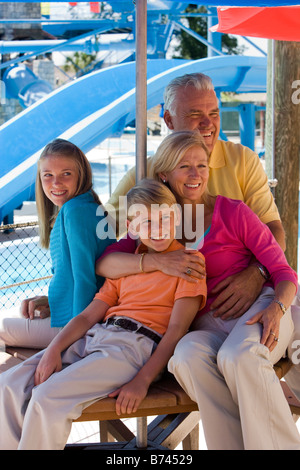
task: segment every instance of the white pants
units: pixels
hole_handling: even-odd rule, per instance
[[[170,361],[168,367],[185,390],[198,404],[208,449],[213,450],[245,449],[250,450],[300,449],[300,440],[298,431],[276,375],[273,366],[284,354],[293,330],[290,310],[282,317],[278,344],[271,354],[268,348],[260,344],[262,324],[246,325],[246,321],[269,304],[274,297],[274,291],[270,288],[264,288],[261,295],[249,310],[239,319],[224,321],[208,313],[200,317],[197,331],[192,331],[180,340]]]
[[[62,354],[63,370],[50,376],[47,381],[36,387],[33,382],[36,367],[44,351],[42,351],[15,367],[0,375],[0,450],[26,449],[43,450],[58,450],[63,449],[66,443],[71,429],[72,421],[80,416],[84,408],[100,398],[104,397],[132,379],[149,358],[156,345],[152,340],[140,334],[124,330],[115,326],[106,326],[96,324],[85,337],[76,342]]]
[[[285,376],[285,380],[289,387],[300,401],[300,287],[298,287],[298,291],[291,308],[292,319],[294,324],[294,332],[290,341],[288,349],[288,356],[294,365],[290,370]]]
[[[10,346],[43,349],[47,347],[60,330],[62,328],[51,327],[50,321],[50,317],[43,319],[35,318],[32,320],[22,317],[18,307],[5,311],[3,309],[0,313],[0,342]]]

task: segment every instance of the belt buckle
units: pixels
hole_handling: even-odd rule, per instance
[[[132,331],[136,331],[138,329],[138,325],[131,321],[131,320],[119,318],[120,319],[116,319],[114,323],[115,323],[115,325],[119,326],[124,329]]]

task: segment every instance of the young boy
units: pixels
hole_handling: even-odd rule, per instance
[[[178,341],[187,331],[198,310],[204,306],[206,297],[206,284],[204,280],[193,283],[159,272],[143,273],[143,253],[150,251],[170,251],[184,248],[175,239],[175,226],[178,221],[178,215],[175,210],[176,201],[172,193],[162,184],[153,180],[145,180],[128,193],[128,214],[132,213],[133,203],[145,209],[129,217],[130,231],[138,236],[141,242],[136,251],[141,254],[140,261],[141,273],[116,280],[107,280],[88,307],[64,327],[46,349],[14,368],[0,375],[0,449],[63,449],[67,441],[73,420],[80,416],[83,409],[101,397],[117,395],[116,408],[117,414],[134,412],[147,393],[149,386],[166,365]],[[164,207],[160,210],[155,204],[160,206],[164,202]]]

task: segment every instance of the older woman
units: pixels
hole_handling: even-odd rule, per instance
[[[209,174],[208,163],[209,155],[200,135],[192,132],[177,132],[165,138],[155,156],[153,176],[167,184],[173,192],[184,214],[189,211],[191,231],[186,230],[186,221],[180,236],[181,243],[194,243],[205,255],[208,293],[207,305],[199,313],[193,328],[178,344],[169,364],[169,369],[189,395],[198,403],[208,449],[300,449],[300,438],[283,393],[274,371],[273,366],[284,354],[293,331],[293,325],[289,308],[297,289],[297,276],[289,266],[282,251],[269,230],[243,202],[229,199],[222,196],[212,197],[206,192]],[[259,270],[264,265],[264,275],[267,279],[260,296],[242,317],[225,320],[215,316],[210,307],[216,295],[213,288],[229,276],[257,261]],[[126,270],[140,270],[139,261],[134,255],[120,253],[122,260],[116,263],[114,276],[126,260]],[[202,269],[186,253],[186,274],[198,277],[202,274]],[[159,260],[148,253],[143,260],[143,270],[164,269],[159,267]],[[191,240],[190,233],[197,233],[198,224],[204,224],[204,240]],[[111,254],[98,263],[105,267],[109,258],[116,255]],[[158,255],[165,266],[166,255]],[[197,210],[200,204],[204,206],[204,214]],[[100,268],[100,274],[110,275],[106,272]],[[172,269],[171,258],[168,269]]]

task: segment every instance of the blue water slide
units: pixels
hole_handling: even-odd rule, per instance
[[[70,140],[87,152],[109,136],[121,136],[125,126],[135,119],[135,63],[131,62],[104,69],[85,76],[58,89],[19,114],[0,127],[1,166],[0,171],[0,221],[27,200],[34,199],[34,185],[36,170],[36,163],[42,149],[51,140],[58,137]],[[202,72],[211,76],[217,91],[266,92],[266,58],[256,57],[226,56],[228,57],[215,57],[193,61],[156,59],[148,61],[147,72],[148,81],[147,92],[147,109],[163,102],[163,90],[170,80],[185,73]]]
[[[53,91],[53,89],[49,82],[39,79],[32,71],[29,67],[22,64],[17,64],[7,68],[2,79],[5,85],[6,95],[7,98],[11,98],[18,99],[23,108],[30,106]]]

